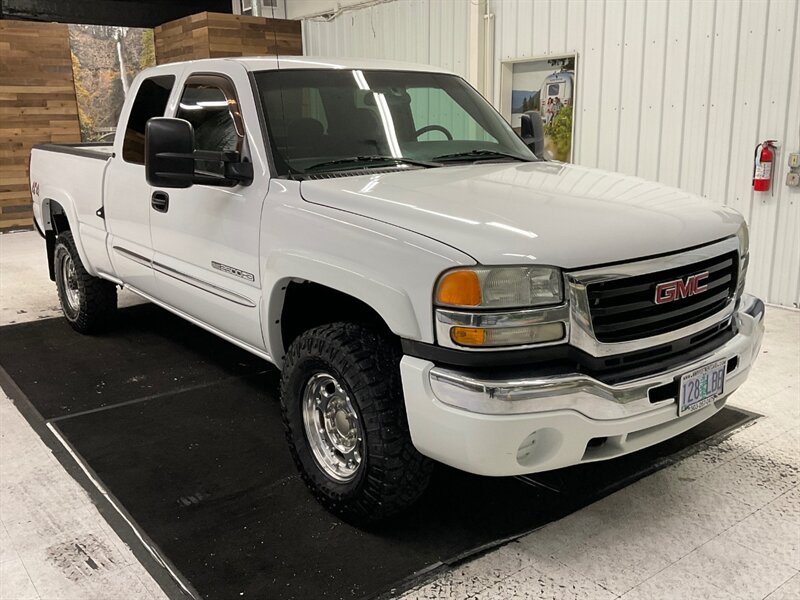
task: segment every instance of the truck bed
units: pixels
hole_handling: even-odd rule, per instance
[[[107,160],[113,153],[113,144],[103,142],[101,143],[91,142],[87,143],[59,144],[52,143],[38,144],[33,146],[34,149],[51,152],[62,153],[103,160]]]
[[[113,146],[105,143],[54,144],[53,143],[35,145],[31,153],[30,176],[34,218],[40,232],[52,228],[49,218],[52,209],[51,202],[61,202],[59,210],[63,209],[74,233],[75,243],[86,269],[94,276],[98,269],[113,273],[105,246],[106,232],[103,211],[103,195],[105,174],[113,154]]]

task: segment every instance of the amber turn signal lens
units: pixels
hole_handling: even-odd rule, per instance
[[[454,327],[450,330],[451,338],[457,345],[475,347],[508,347],[553,342],[565,338],[565,328],[563,322],[554,322],[527,326],[494,328]]]
[[[449,272],[441,279],[437,291],[437,302],[444,305],[463,306],[479,306],[481,303],[481,288],[478,276],[474,271],[462,270]]]
[[[479,328],[457,327],[453,327],[451,330],[451,339],[457,344],[465,346],[480,346],[484,345],[487,330]]]

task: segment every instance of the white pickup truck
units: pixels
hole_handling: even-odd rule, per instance
[[[684,192],[629,176],[541,160],[541,123],[536,114],[524,116],[520,138],[485,99],[458,76],[420,65],[310,58],[208,59],[156,67],[139,74],[123,107],[114,145],[41,145],[32,151],[30,172],[34,211],[66,320],[79,332],[96,332],[111,322],[121,286],[276,365],[282,371],[281,400],[288,444],[304,481],[326,508],[353,520],[379,519],[410,505],[424,492],[435,460],[472,473],[494,476],[526,474],[620,456],[675,436],[714,415],[747,377],[763,338],[764,303],[743,291],[748,261],[748,229],[739,213]]]

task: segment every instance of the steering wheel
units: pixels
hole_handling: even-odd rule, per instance
[[[438,131],[444,134],[448,141],[452,141],[453,137],[450,131],[443,126],[439,125],[428,125],[414,132],[417,139],[422,135],[429,132],[434,131]]]

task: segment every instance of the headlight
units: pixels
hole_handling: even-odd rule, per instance
[[[739,245],[739,250],[740,256],[744,257],[748,254],[749,248],[749,232],[747,224],[743,222],[740,227],[736,234],[738,239]]]
[[[505,308],[528,307],[557,304],[563,300],[562,281],[560,270],[554,268],[533,266],[534,267],[478,267],[453,270],[442,275],[436,287],[435,299],[438,306],[481,308]]]

